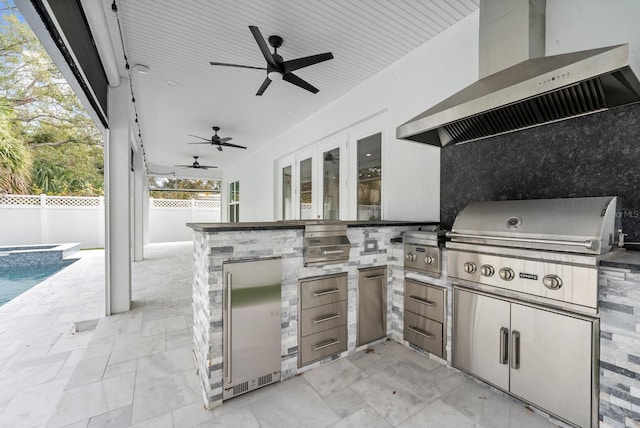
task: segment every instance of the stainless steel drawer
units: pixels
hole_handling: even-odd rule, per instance
[[[306,309],[301,311],[300,322],[300,327],[302,330],[302,335],[306,336],[343,325],[347,323],[347,306],[345,300],[338,302]]]
[[[445,299],[444,295],[445,291],[444,289],[432,286],[416,281],[405,279],[405,297],[404,301],[405,309],[443,324],[444,320],[445,307],[444,305]]]
[[[346,351],[347,347],[347,329],[345,325],[301,338],[299,353],[299,366],[303,366],[311,363],[331,355],[341,352]]]
[[[334,275],[310,278],[300,280],[300,299],[301,309],[304,309],[336,302],[347,299],[347,273]]]
[[[429,319],[405,310],[404,315],[404,338],[411,343],[429,352],[438,356],[443,357],[443,324]]]

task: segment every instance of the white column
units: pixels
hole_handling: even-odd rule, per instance
[[[146,189],[148,187],[147,176],[144,167],[144,162],[140,148],[134,155],[134,212],[133,227],[134,261],[144,261],[144,200],[147,194]]]
[[[118,87],[109,87],[109,127],[105,144],[105,226],[106,230],[105,251],[106,279],[106,315],[129,311],[131,304],[131,259],[129,189],[130,168],[129,159],[130,154],[129,131],[129,104],[131,95],[128,86],[128,81],[123,79]]]

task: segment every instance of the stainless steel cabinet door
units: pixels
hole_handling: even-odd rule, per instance
[[[575,424],[584,427],[591,427],[592,363],[592,322],[514,303],[511,310],[511,329],[512,351],[511,358],[519,368],[511,368],[511,392],[519,397],[536,404]],[[519,343],[513,343],[513,338],[519,336]]]
[[[358,304],[357,309],[358,315],[357,338],[357,347],[384,337],[387,335],[386,322],[387,312],[386,308],[387,292],[387,273],[386,268],[370,268],[359,270],[358,277]]]
[[[507,349],[507,342],[510,325],[510,303],[502,300],[472,293],[456,288],[454,292],[453,351],[453,365],[474,375],[504,390],[509,390],[509,369]]]

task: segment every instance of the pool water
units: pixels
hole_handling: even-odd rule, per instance
[[[55,264],[6,268],[0,268],[0,307],[17,296],[30,289],[55,273],[74,262],[75,260],[71,259]]]

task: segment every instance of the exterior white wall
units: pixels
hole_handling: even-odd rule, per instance
[[[412,220],[439,219],[439,173],[440,154],[438,148],[395,139],[396,127],[477,79],[478,12],[476,12],[448,29],[307,119],[265,145],[229,169],[241,183],[241,221],[265,221],[274,220],[275,189],[274,184],[274,160],[320,141],[337,132],[349,129],[372,116],[383,114],[386,121],[383,160],[384,218],[388,220]]]
[[[393,188],[403,191],[386,191],[384,197],[384,218],[391,220],[422,220],[426,218],[439,219],[440,177],[438,148],[394,139],[396,127],[478,79],[478,24],[479,12],[476,11],[310,117],[268,143],[238,164],[229,168],[242,183],[242,200],[241,221],[256,221],[273,220],[278,200],[275,196],[274,164],[276,159],[319,141],[338,131],[343,130],[376,113],[385,112],[387,119],[387,135],[391,136],[384,149],[383,187],[388,190],[388,183],[393,183]],[[637,24],[637,18],[640,14],[640,2],[636,0],[547,0],[546,31],[546,54],[551,55],[624,43],[630,43],[630,62],[635,71],[640,74],[640,28]]]
[[[640,26],[637,21],[640,14],[640,2],[636,0],[617,0],[613,1],[599,0],[547,0],[546,31],[546,55],[552,55],[628,43],[630,47],[630,63],[636,74],[640,75]]]

